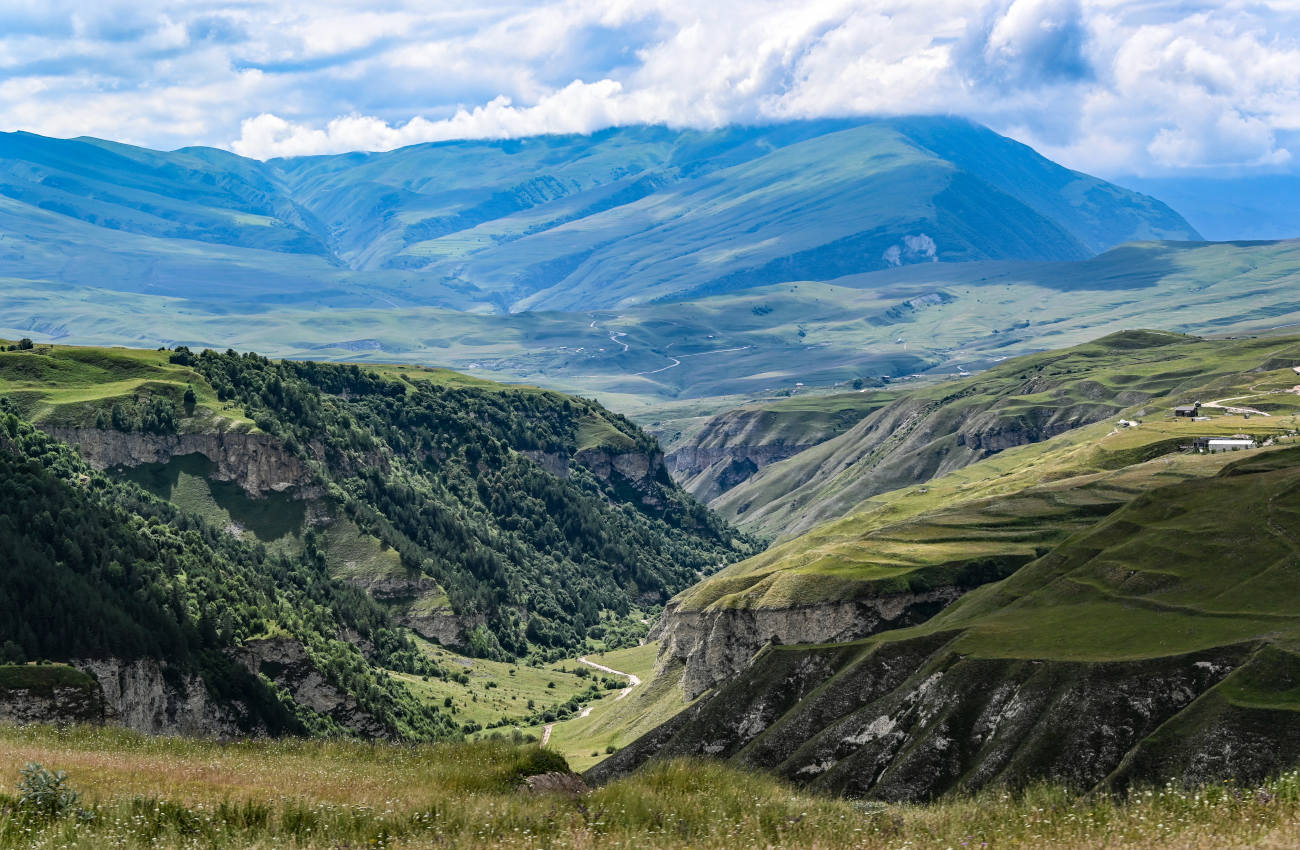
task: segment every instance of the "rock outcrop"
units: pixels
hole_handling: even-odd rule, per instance
[[[681,447],[667,456],[666,463],[674,479],[697,498],[707,503],[748,480],[762,469],[774,463],[784,460],[812,447],[815,443],[781,443],[764,445],[733,445],[705,447],[692,444]]]
[[[573,462],[581,465],[589,470],[600,480],[611,486],[620,496],[637,502],[644,508],[652,510],[662,509],[665,505],[663,489],[672,485],[661,451],[622,451],[609,447],[598,447],[580,450],[573,455]]]
[[[48,671],[63,671],[66,675],[52,676],[48,682],[16,687],[0,686],[0,720],[17,723],[84,723],[117,725],[148,734],[228,737],[243,734],[231,709],[213,701],[202,678],[166,670],[152,659],[127,660],[108,658],[72,660],[65,666],[27,668],[23,671],[35,676]]]
[[[105,705],[104,722],[150,734],[229,737],[244,734],[230,708],[214,702],[202,679],[196,675],[180,675],[166,671],[155,660],[83,659],[71,663],[96,677]]]
[[[590,792],[590,788],[579,775],[571,773],[551,772],[524,777],[521,788],[535,795],[552,794],[571,797],[578,797]]]
[[[76,446],[89,464],[101,469],[137,466],[154,463],[165,463],[173,458],[196,454],[207,458],[211,463],[210,475],[214,480],[237,482],[251,497],[289,491],[303,499],[317,495],[312,471],[302,459],[292,453],[277,439],[267,434],[226,431],[161,435],[90,428],[50,428],[45,429],[55,438]]]
[[[298,704],[333,720],[343,727],[361,736],[375,738],[392,738],[392,732],[359,705],[354,697],[331,683],[315,665],[301,642],[286,636],[245,642],[236,652],[236,658],[253,673],[262,675],[284,688]]]
[[[409,611],[395,615],[398,621],[427,639],[451,648],[464,648],[467,642],[467,635],[477,627],[486,624],[486,616],[479,614],[462,616],[455,614],[451,608],[441,608],[425,612]]]
[[[809,449],[843,432],[886,403],[887,396],[873,393],[847,393],[810,402],[785,399],[743,406],[717,414],[686,442],[675,445],[666,460],[669,471],[678,483],[702,501],[710,502],[747,480],[765,468]]]
[[[560,479],[566,479],[570,476],[569,455],[559,452],[549,452],[538,450],[526,450],[519,453],[541,466],[546,472]]]
[[[670,601],[650,638],[662,640],[658,664],[661,668],[678,660],[684,664],[682,689],[689,700],[742,672],[762,648],[769,644],[819,644],[864,638],[884,630],[921,623],[964,593],[969,588],[948,586],[921,593],[895,593],[834,603],[780,608],[711,606],[702,610],[683,610],[679,602]]]
[[[53,681],[23,682],[0,684],[0,722],[19,725],[37,723],[61,724],[70,723],[104,723],[106,711],[103,693],[91,677],[74,674],[74,676],[59,676]],[[48,668],[30,668],[39,673]],[[62,667],[69,673],[75,672]]]
[[[1041,779],[1059,782],[1080,790],[1163,782],[1173,775],[1189,782],[1255,778],[1300,760],[1300,734],[1295,730],[1254,728],[1235,714],[1230,722],[1208,722],[1197,714],[1216,704],[1217,685],[1245,663],[1253,648],[1238,646],[1163,658],[1100,662],[967,657],[947,649],[951,632],[869,647],[854,645],[768,649],[749,668],[682,713],[592,769],[586,778],[602,783],[655,758],[704,755],[730,759],[735,765],[772,771],[792,781],[824,791],[896,801],[920,801],[951,791],[971,791],[991,786],[1018,787]]]

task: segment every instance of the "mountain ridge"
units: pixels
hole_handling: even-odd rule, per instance
[[[984,259],[1079,259],[1133,238],[1197,238],[1189,224],[1158,201],[1052,163],[1024,146],[962,119],[936,118],[812,121],[711,131],[675,130],[653,125],[612,128],[592,134],[428,143],[385,152],[255,161],[217,149],[188,147],[165,153],[96,139],[50,139],[26,133],[0,135],[0,228],[14,242],[5,254],[14,277],[74,281],[55,246],[68,244],[95,262],[101,286],[194,296],[194,289],[151,268],[150,255],[181,264],[175,272],[208,288],[207,299],[247,300],[230,278],[251,272],[267,277],[269,290],[250,302],[310,300],[506,311],[608,307],[722,292],[796,279],[822,279],[914,262]],[[139,236],[126,251],[108,233]],[[174,239],[198,242],[177,256]]]

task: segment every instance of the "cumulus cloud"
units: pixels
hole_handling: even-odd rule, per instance
[[[957,59],[971,76],[982,81],[1018,88],[1036,88],[1061,81],[1074,82],[1090,78],[1092,70],[1086,51],[1088,30],[1080,3],[1075,0],[1013,0],[990,6],[973,21]]]
[[[855,114],[957,113],[979,120],[1075,167],[1105,173],[1294,168],[1292,149],[1300,140],[1300,12],[1293,3],[1094,0],[812,0],[799,4],[761,0],[543,0],[521,5],[513,0],[384,1],[324,0],[301,12],[267,0],[184,0],[89,4],[55,0],[20,11],[0,11],[0,126],[59,135],[91,134],[156,146],[207,143],[261,158],[362,149],[375,150],[453,138],[589,132],[612,124],[651,123],[700,127]]]

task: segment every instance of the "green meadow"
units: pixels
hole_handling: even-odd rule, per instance
[[[1019,792],[952,797],[929,805],[886,805],[812,795],[757,772],[737,770],[715,762],[675,761],[657,764],[632,777],[581,794],[527,791],[522,779],[530,775],[566,769],[563,758],[549,751],[502,742],[409,746],[333,741],[259,741],[232,743],[148,737],[109,728],[0,727],[0,778],[9,793],[0,792],[0,848],[303,848],[379,847],[398,848],[805,848],[809,850],[976,847],[1021,848],[1286,848],[1300,840],[1300,780],[1292,773],[1255,787],[1157,788],[1139,790],[1126,797],[1080,798],[1046,785]],[[81,795],[60,817],[43,814],[22,805],[18,770],[31,761],[66,773],[66,785]]]

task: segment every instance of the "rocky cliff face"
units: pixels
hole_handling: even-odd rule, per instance
[[[331,719],[350,731],[365,737],[380,738],[391,738],[393,733],[362,708],[352,696],[330,683],[312,661],[303,645],[293,638],[278,637],[247,642],[236,651],[236,658],[252,672],[265,676],[288,691],[295,702]]]
[[[966,589],[953,586],[922,593],[898,593],[834,603],[782,608],[729,608],[711,607],[701,610],[682,610],[679,603],[670,601],[650,638],[662,640],[658,665],[662,667],[680,660],[684,665],[682,688],[689,700],[742,672],[764,646],[771,644],[819,644],[864,638],[886,629],[903,627],[922,622],[959,597]]]
[[[63,684],[50,687],[0,687],[0,722],[19,725],[37,723],[63,724],[68,723],[103,723],[105,718],[106,709],[102,692],[93,681],[79,684]]]
[[[675,447],[666,460],[669,471],[678,483],[702,501],[709,502],[742,483],[766,467],[796,455],[841,433],[887,402],[887,396],[876,393],[849,393],[810,401],[780,400],[744,406],[720,413],[713,417],[686,443]]]
[[[571,456],[561,453],[530,450],[520,452],[550,474],[561,479],[568,479],[571,474],[571,464],[577,464],[586,468],[601,481],[630,496],[649,509],[663,507],[663,498],[660,488],[671,483],[662,452],[620,451],[611,447],[596,447],[577,451]]]
[[[467,635],[477,627],[486,624],[486,616],[481,614],[457,615],[450,607],[423,612],[409,611],[395,615],[398,621],[427,639],[434,641],[445,647],[456,648],[464,648],[467,643]]]
[[[49,428],[51,436],[78,447],[86,461],[97,468],[133,467],[153,463],[165,463],[175,457],[196,454],[206,457],[212,464],[211,475],[215,480],[236,482],[251,496],[290,491],[304,499],[315,495],[314,476],[309,467],[275,438],[265,434],[252,434],[234,431],[165,435],[86,428]]]
[[[190,675],[165,675],[161,666],[151,658],[129,661],[117,659],[83,659],[71,663],[96,677],[105,707],[104,722],[151,734],[230,737],[243,734],[230,709],[213,702],[201,677]]]
[[[231,710],[215,703],[200,677],[166,673],[156,661],[149,659],[131,660],[110,659],[75,659],[68,664],[88,675],[84,682],[73,684],[62,683],[53,687],[0,688],[0,720],[17,723],[84,723],[117,725],[148,734],[159,734],[227,737],[243,734]]]
[[[771,648],[744,672],[684,712],[593,769],[588,778],[604,782],[654,758],[706,754],[775,772],[795,782],[827,791],[898,801],[926,799],[949,791],[1022,785],[1047,778],[1080,789],[1166,781],[1171,775],[1193,781],[1249,777],[1300,758],[1300,734],[1264,733],[1241,721],[1209,723],[1191,716],[1216,697],[1218,684],[1242,665],[1252,648],[1241,646],[1142,661],[1078,662],[967,657],[944,649],[951,635],[942,634],[874,647]]]
[[[742,444],[708,447],[692,444],[681,447],[667,456],[666,462],[671,475],[682,487],[702,501],[709,502],[748,480],[760,470],[774,463],[784,460],[812,447],[815,443],[783,443],[764,445],[750,445]]]
[[[569,455],[562,453],[537,450],[525,450],[520,453],[542,467],[546,472],[560,479],[566,479],[570,476],[569,461]]]
[[[110,658],[72,660],[68,665],[90,675],[83,684],[36,688],[0,688],[0,720],[19,723],[88,723],[118,725],[143,733],[206,737],[237,737],[266,731],[241,727],[236,713],[244,706],[217,704],[200,677],[165,669],[154,659],[125,660]],[[390,738],[392,733],[361,707],[352,696],[329,683],[311,660],[301,642],[288,638],[274,638],[249,642],[234,651],[235,658],[253,673],[263,675],[288,691],[296,702],[335,721],[345,728],[364,737]]]
[[[573,462],[584,466],[602,481],[610,485],[620,494],[638,502],[642,507],[654,510],[664,508],[665,502],[662,488],[671,484],[662,452],[622,451],[607,447],[581,449],[573,455]]]

